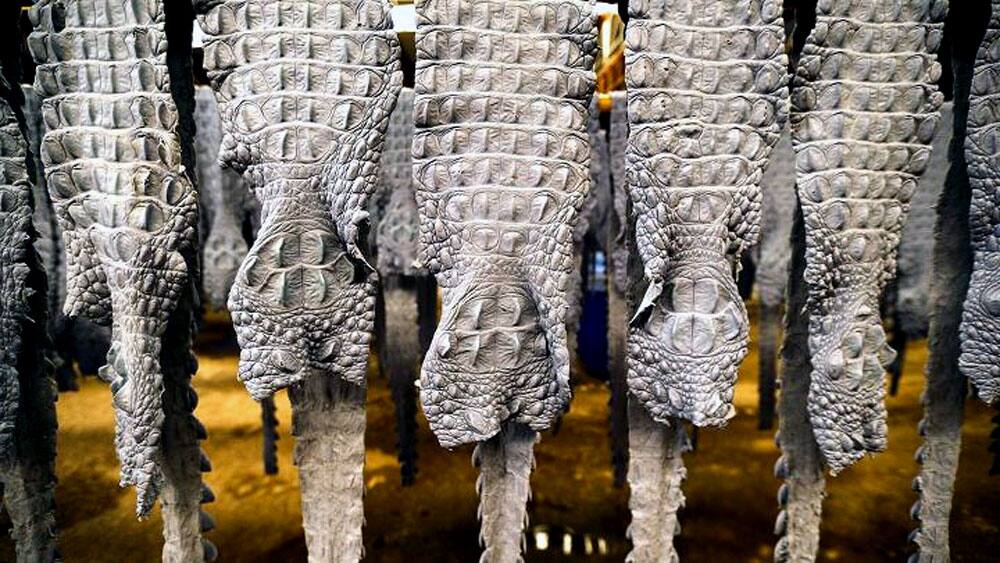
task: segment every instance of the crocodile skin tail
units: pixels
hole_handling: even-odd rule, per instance
[[[289,389],[293,417],[292,432],[295,437],[294,462],[298,468],[301,486],[303,524],[310,563],[348,563],[360,561],[364,553],[362,538],[364,478],[365,388],[326,374],[314,374]]]
[[[632,519],[627,532],[633,547],[625,560],[630,563],[660,562],[665,563],[676,563],[679,559],[674,543],[674,537],[680,534],[681,529],[678,519],[678,513],[686,503],[681,487],[687,473],[682,460],[683,453],[690,450],[691,446],[681,420],[676,418],[666,425],[652,419],[644,407],[632,399],[628,403],[629,426],[629,464],[628,479],[631,489],[629,503]]]
[[[918,429],[922,442],[915,455],[920,470],[913,482],[913,489],[919,495],[909,514],[918,524],[908,537],[918,550],[909,559],[914,563],[949,561],[949,524],[955,476],[958,466],[967,382],[959,366],[963,337],[959,329],[973,265],[973,253],[970,238],[970,204],[973,198],[964,146],[975,55],[979,43],[976,37],[977,22],[980,37],[986,19],[978,13],[985,2],[958,2],[952,4],[949,24],[959,24],[953,29],[964,29],[953,41],[951,55],[954,74],[954,136],[949,147],[950,166],[937,205],[928,308],[929,312],[928,357],[925,369],[925,387],[922,399],[924,414]]]
[[[791,233],[791,247],[792,253],[789,272],[788,297],[784,320],[785,334],[781,352],[780,397],[778,408],[779,431],[775,439],[782,452],[774,468],[776,478],[783,480],[777,496],[780,511],[774,529],[778,539],[774,551],[775,563],[792,563],[815,560],[819,545],[821,511],[825,488],[821,457],[808,416],[807,405],[812,368],[808,348],[809,312],[805,307],[807,291],[803,277],[805,266],[806,241],[801,206],[796,206]]]
[[[262,455],[265,475],[274,475],[278,474],[279,469],[277,449],[277,441],[279,440],[278,427],[278,420],[276,414],[276,408],[273,397],[268,397],[260,401],[261,408],[262,430]]]
[[[524,533],[527,526],[527,503],[530,499],[530,475],[534,465],[533,449],[539,435],[524,424],[506,422],[496,436],[478,444],[473,455],[473,464],[480,468],[480,475],[475,486],[480,497],[479,516],[481,521],[480,542],[484,549],[479,563],[514,563],[523,561]]]
[[[417,428],[417,394],[415,382],[420,360],[420,347],[418,325],[418,308],[416,292],[392,283],[386,278],[383,291],[386,312],[386,341],[382,346],[383,353],[381,359],[387,372],[396,414],[397,449],[402,485],[407,486],[414,484],[417,470],[416,432]]]

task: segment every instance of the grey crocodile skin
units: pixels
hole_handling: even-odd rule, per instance
[[[71,316],[84,315],[112,326],[112,346],[100,376],[111,384],[116,412],[116,446],[122,466],[121,484],[137,486],[137,514],[147,515],[162,485],[160,437],[164,416],[161,406],[163,379],[159,363],[162,339],[168,319],[189,279],[183,252],[192,247],[197,227],[197,195],[181,163],[177,110],[170,95],[165,60],[164,4],[155,0],[109,5],[94,2],[39,0],[29,14],[35,29],[28,41],[37,65],[35,84],[47,129],[40,148],[49,188],[64,237],[67,262],[67,296],[64,310]]]
[[[252,198],[239,175],[228,169],[220,167],[217,159],[222,137],[219,109],[212,89],[208,87],[197,87],[195,96],[196,104],[195,116],[197,133],[195,143],[198,171],[199,193],[208,224],[207,235],[203,235],[203,286],[207,305],[216,310],[224,309],[238,269],[248,250],[242,231],[244,220],[251,207],[247,200]]]
[[[773,0],[727,3],[704,0],[632,0],[626,40],[629,134],[626,152],[628,192],[634,208],[637,247],[648,286],[629,328],[629,390],[657,422],[667,423],[671,417],[690,419],[696,426],[721,425],[736,414],[732,402],[738,366],[748,350],[748,319],[734,279],[742,254],[757,242],[761,177],[787,115],[787,67],[781,4]]]
[[[375,0],[322,0],[301,4],[264,0],[203,1],[195,4],[205,36],[205,64],[219,100],[224,132],[219,160],[241,173],[261,205],[261,224],[257,238],[239,270],[228,302],[241,349],[239,376],[255,399],[261,399],[316,372],[341,378],[357,386],[364,383],[375,302],[375,272],[362,252],[361,231],[369,216],[367,203],[377,184],[379,158],[390,113],[402,83],[399,50],[386,3]]]
[[[932,150],[925,174],[920,179],[912,198],[900,241],[897,264],[898,273],[896,307],[897,328],[911,338],[926,338],[929,322],[928,315],[931,268],[930,258],[933,248],[933,229],[937,211],[936,206],[945,182],[945,176],[948,169],[948,146],[953,136],[953,111],[951,102],[941,106],[941,120],[932,142]]]
[[[614,288],[623,295],[628,285],[627,271],[628,265],[628,251],[626,247],[626,228],[627,222],[626,213],[628,194],[627,186],[625,149],[628,139],[627,97],[625,92],[617,91],[612,94],[612,108],[610,113],[609,140],[610,171],[613,183],[612,212],[615,217],[614,223],[618,226],[609,233],[609,254],[608,267]]]
[[[972,191],[972,200],[969,219],[974,253],[973,271],[964,307],[961,326],[962,345],[959,363],[961,370],[974,384],[980,398],[989,403],[1000,401],[1000,363],[997,358],[1000,353],[1000,215],[997,211],[1000,200],[1000,103],[996,95],[1000,87],[1000,2],[993,0],[989,26],[976,58],[970,96],[965,151]]]
[[[836,0],[819,5],[815,27],[808,37],[793,82],[791,124],[807,238],[805,279],[809,287],[809,344],[813,369],[809,398],[809,414],[817,440],[829,469],[835,473],[867,454],[886,448],[884,369],[895,355],[886,342],[879,313],[880,294],[895,274],[895,254],[908,203],[930,156],[930,145],[938,120],[938,110],[943,98],[934,85],[942,71],[933,54],[939,43],[947,4],[942,0],[894,0],[888,3],[871,0]]]
[[[627,97],[624,91],[612,92],[612,108],[609,116],[608,147],[609,168],[611,183],[611,200],[607,215],[608,219],[605,247],[606,251],[608,307],[608,361],[610,396],[609,401],[610,436],[615,486],[624,486],[628,471],[628,451],[629,445],[627,383],[627,329],[629,314],[625,293],[628,281],[628,267],[627,228],[628,222],[624,148],[627,143],[628,126],[626,112]]]
[[[413,152],[424,263],[436,276],[442,292],[442,319],[423,364],[421,397],[427,419],[444,447],[486,440],[498,433],[504,421],[522,423],[536,430],[546,429],[565,408],[569,399],[569,358],[566,333],[567,291],[573,265],[573,228],[589,187],[590,144],[587,129],[588,110],[594,83],[593,67],[597,24],[589,2],[570,0],[499,1],[433,0],[417,4],[416,131]]]
[[[414,187],[411,148],[414,132],[413,114],[414,90],[405,87],[401,91],[386,134],[386,143],[381,163],[381,180],[385,205],[377,227],[378,255],[378,270],[383,275],[402,275],[411,276],[423,273],[423,269],[418,261],[418,214]]]
[[[785,130],[774,150],[770,161],[764,172],[761,182],[762,199],[761,212],[761,231],[755,277],[757,292],[762,305],[768,307],[779,307],[784,301],[784,296],[788,278],[788,266],[791,255],[789,240],[794,210],[796,205],[794,155],[789,131]]]
[[[12,103],[17,103],[18,88],[0,77],[0,249],[0,338],[0,447],[0,485],[3,489],[3,502],[10,520],[17,561],[21,563],[50,562],[58,559],[54,508],[56,427],[55,412],[55,387],[51,377],[51,365],[46,356],[48,345],[45,329],[47,306],[44,269],[33,247],[35,233],[32,224],[33,204],[32,187],[28,180],[27,160],[30,156]],[[5,32],[16,31],[17,27],[5,24],[0,28]],[[10,10],[6,8],[3,17],[11,17]],[[15,74],[5,67],[6,75]]]
[[[15,432],[20,396],[18,368],[22,351],[22,325],[32,318],[29,299],[32,290],[28,284],[29,268],[27,258],[31,243],[30,232],[32,221],[31,185],[28,181],[25,163],[28,152],[13,110],[4,99],[0,98],[0,198],[0,248],[7,250],[0,255],[0,280],[3,290],[0,294],[0,336],[3,340],[4,353],[0,360],[0,460],[11,460],[16,458]]]

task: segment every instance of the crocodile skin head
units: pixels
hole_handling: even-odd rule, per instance
[[[932,150],[925,174],[921,178],[911,200],[899,245],[897,265],[898,274],[896,304],[896,318],[899,330],[912,338],[923,338],[927,336],[929,325],[929,302],[934,226],[937,215],[937,203],[943,189],[948,168],[948,147],[953,137],[953,111],[951,102],[941,106],[941,118],[932,142]]]
[[[997,209],[1000,202],[1000,100],[996,97],[1000,87],[1000,2],[992,0],[992,13],[987,31],[977,54],[969,101],[968,125],[965,150],[972,195],[969,220],[972,240],[974,264],[962,316],[960,369],[974,384],[980,398],[990,403],[1000,401],[1000,364],[997,360],[1000,349],[1000,214]]]
[[[201,202],[209,223],[206,236],[203,241],[203,286],[207,304],[215,310],[223,309],[236,276],[237,271],[248,250],[242,231],[244,218],[248,212],[247,200],[250,196],[245,188],[241,177],[233,171],[220,167],[217,159],[222,137],[222,133],[218,106],[211,88],[202,86],[196,88],[195,98],[196,104],[195,114],[196,130],[195,144]]]
[[[908,203],[928,160],[942,97],[933,84],[942,72],[933,54],[939,44],[946,4],[943,0],[896,0],[888,3],[871,0],[838,0],[820,3],[815,26],[805,44],[792,89],[792,132],[796,155],[798,191],[803,210],[807,246],[805,280],[809,291],[809,344],[813,367],[807,407],[816,439],[831,471],[836,473],[868,452],[881,451],[886,445],[883,371],[895,355],[886,344],[879,314],[879,299],[886,284],[895,274],[895,255]]]
[[[381,275],[417,275],[421,270],[418,260],[418,215],[412,175],[413,171],[411,148],[414,133],[413,114],[414,91],[405,87],[401,92],[389,123],[380,170],[384,204],[377,226],[378,256],[378,268]]]
[[[757,248],[758,256],[755,275],[755,283],[760,301],[764,306],[777,307],[783,303],[788,277],[788,264],[791,256],[790,239],[791,229],[796,202],[794,158],[791,158],[792,150],[790,133],[785,130],[774,150],[776,158],[772,158],[765,170],[761,181],[762,193],[761,228],[760,242]]]
[[[736,413],[731,403],[738,366],[748,348],[748,318],[734,279],[742,253],[756,242],[760,209],[760,180],[787,114],[787,61],[780,1],[768,0],[745,3],[704,0],[632,0],[626,38],[626,81],[628,92],[627,188],[634,207],[636,242],[648,287],[629,330],[629,390],[659,423],[673,417],[689,419],[698,426],[723,424]]]
[[[162,334],[189,275],[182,252],[191,252],[197,225],[197,195],[181,163],[177,110],[169,93],[163,3],[157,0],[104,4],[70,0],[39,0],[29,14],[35,30],[28,41],[37,66],[35,83],[46,128],[40,149],[48,186],[63,233],[67,257],[67,296],[64,310],[71,316],[84,315],[112,326],[112,343],[107,364],[99,374],[111,384],[116,415],[116,446],[122,465],[121,483],[137,487],[139,516],[149,512],[163,478],[158,467],[160,451],[162,376],[159,365]]]
[[[32,217],[31,186],[28,182],[25,161],[28,154],[15,114],[4,98],[0,96],[0,248],[5,249],[0,255],[0,348],[3,352],[0,356],[0,467],[18,458],[16,447],[16,427],[21,397],[19,374],[22,346],[22,325],[31,321],[30,290],[27,279],[30,272],[27,260],[30,244],[29,232]],[[0,93],[8,88],[6,82],[0,76]]]
[[[241,349],[239,376],[255,399],[261,399],[316,372],[337,376],[357,385],[364,383],[374,311],[376,275],[361,251],[363,230],[368,218],[368,201],[378,181],[378,165],[389,117],[402,82],[398,43],[392,28],[388,3],[377,0],[318,0],[304,4],[266,0],[196,1],[199,21],[205,33],[205,64],[219,100],[224,131],[219,160],[241,173],[261,205],[261,223],[257,238],[237,274],[228,303]]]
[[[449,447],[493,437],[506,419],[544,430],[564,409],[570,397],[566,328],[567,292],[574,263],[573,228],[590,184],[588,110],[594,83],[593,65],[596,46],[596,19],[590,2],[575,0],[536,0],[516,3],[496,0],[429,0],[417,4],[416,132],[413,153],[424,264],[435,274],[442,293],[442,318],[423,364],[420,391],[425,413],[442,446]]]

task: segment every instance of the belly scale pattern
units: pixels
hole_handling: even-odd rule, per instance
[[[164,419],[162,407],[163,375],[160,365],[161,343],[168,321],[189,281],[184,254],[193,248],[197,224],[197,194],[181,162],[178,113],[170,94],[167,66],[164,3],[154,0],[115,4],[76,1],[39,0],[29,14],[34,29],[28,43],[37,65],[35,84],[46,129],[41,145],[41,158],[66,247],[67,287],[65,311],[70,316],[82,315],[112,326],[112,341],[107,364],[98,374],[111,385],[116,413],[116,448],[121,464],[121,485],[135,485],[138,495],[137,514],[147,515],[162,486],[160,435]]]
[[[635,216],[636,241],[648,286],[629,327],[629,390],[657,422],[668,423],[671,417],[688,419],[698,426],[721,426],[736,414],[732,402],[738,366],[748,350],[748,318],[734,279],[742,253],[755,244],[759,230],[761,176],[787,116],[787,61],[780,1],[708,2],[697,0],[632,0],[626,40],[626,82],[628,89],[627,185]]]
[[[819,4],[815,27],[807,39],[792,85],[791,127],[796,154],[797,188],[803,209],[807,247],[805,277],[809,294],[809,346],[813,368],[808,402],[809,418],[827,466],[834,474],[870,452],[882,451],[886,445],[884,370],[894,358],[882,327],[878,304],[884,287],[896,274],[896,252],[909,201],[928,160],[943,98],[934,85],[942,71],[934,56],[940,40],[947,4],[942,0],[895,0],[889,3],[866,0],[837,0]]]
[[[573,230],[590,185],[590,144],[587,130],[588,110],[594,85],[593,65],[596,46],[596,20],[589,2],[573,0],[495,1],[431,0],[418,5],[414,164],[424,264],[435,274],[442,291],[442,319],[423,364],[420,390],[424,411],[440,443],[447,448],[496,436],[505,420],[539,430],[547,428],[565,408],[570,396],[566,329],[567,297],[573,264]]]
[[[219,102],[224,130],[219,160],[242,174],[262,207],[259,234],[238,272],[228,303],[241,349],[239,376],[254,399],[262,399],[315,373],[339,377],[351,384],[363,386],[374,315],[376,273],[362,251],[361,232],[368,218],[368,201],[378,182],[378,163],[390,114],[402,83],[399,49],[386,3],[375,0],[322,0],[301,3],[263,0],[197,1],[198,20],[206,34],[205,63]]]
[[[959,360],[960,369],[975,386],[980,398],[989,403],[1000,402],[1000,366],[997,362],[997,355],[1000,351],[1000,211],[1000,117],[1000,3],[994,0],[989,24],[976,58],[970,94],[965,151],[972,194],[969,219],[974,262],[961,323],[961,354]]]

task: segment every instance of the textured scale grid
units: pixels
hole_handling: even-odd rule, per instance
[[[378,248],[378,268],[381,275],[418,275],[423,271],[418,259],[419,221],[414,189],[412,155],[411,147],[414,133],[413,115],[414,91],[410,88],[404,88],[400,93],[396,107],[390,119],[380,170],[381,185],[384,208],[378,222],[377,232]]]
[[[164,415],[161,406],[163,380],[159,364],[161,338],[189,276],[182,252],[191,249],[197,223],[197,195],[182,165],[177,111],[170,94],[167,74],[163,3],[155,0],[116,3],[97,0],[38,0],[29,14],[34,29],[28,43],[37,65],[35,83],[46,131],[41,143],[41,158],[66,247],[67,281],[66,313],[112,324],[112,342],[107,364],[99,374],[111,384],[116,414],[116,447],[122,464],[121,484],[137,486],[139,516],[147,514],[162,484],[160,438]]]
[[[969,216],[974,264],[962,316],[960,369],[974,384],[980,398],[989,403],[1000,401],[1000,369],[996,360],[1000,351],[1000,2],[992,0],[992,11],[986,34],[977,53],[970,95],[965,150],[972,196]]]
[[[361,233],[368,219],[368,201],[378,182],[378,163],[390,114],[402,84],[399,49],[386,2],[378,0],[313,0],[306,2],[275,0],[198,1],[199,22],[206,34],[205,64],[218,97],[224,130],[219,160],[241,173],[261,204],[261,225],[256,240],[236,276],[229,303],[241,350],[239,377],[258,400],[316,373],[337,376],[354,385],[364,385],[371,331],[373,327],[376,275],[361,248]]]
[[[7,102],[0,97],[0,250],[0,313],[0,347],[4,352],[0,358],[0,461],[0,468],[17,460],[16,427],[21,396],[21,385],[19,379],[22,345],[22,325],[32,321],[29,300],[31,289],[28,283],[30,271],[27,261],[30,244],[29,229],[31,225],[31,186],[28,182],[25,161],[28,154],[15,114]]]
[[[791,118],[799,194],[805,220],[807,249],[805,277],[809,293],[809,344],[813,367],[808,409],[816,439],[830,470],[835,473],[869,453],[886,448],[884,369],[895,356],[886,341],[879,313],[879,298],[886,284],[895,275],[897,246],[910,199],[929,158],[931,141],[939,118],[938,110],[943,98],[934,85],[942,71],[933,56],[939,44],[947,6],[944,0],[832,0],[819,3],[816,24],[807,40],[793,81]]]
[[[787,115],[787,76],[781,1],[722,2],[699,0],[632,0],[626,38],[626,81],[628,92],[627,188],[634,208],[636,241],[648,286],[629,329],[629,390],[657,422],[666,423],[673,417],[688,419],[698,426],[723,424],[736,413],[732,401],[738,366],[748,350],[748,319],[734,280],[741,254],[756,242],[759,229],[761,176]]]
[[[546,429],[565,408],[570,396],[566,329],[567,297],[573,264],[573,230],[590,185],[588,114],[594,83],[593,65],[596,46],[596,19],[590,2],[567,0],[497,1],[431,0],[417,4],[416,129],[413,151],[423,262],[435,275],[442,290],[442,319],[422,367],[421,396],[425,413],[441,444],[447,448],[496,436],[504,421],[523,423],[536,430]]]

